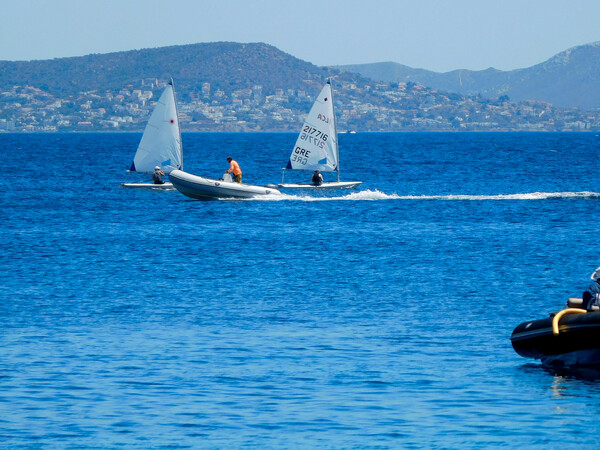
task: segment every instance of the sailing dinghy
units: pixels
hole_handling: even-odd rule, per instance
[[[183,168],[182,145],[180,129],[177,111],[173,80],[171,79],[159,99],[147,124],[128,173],[136,172],[152,174],[157,165],[168,175],[172,170]],[[134,183],[122,183],[120,187],[131,188],[161,190],[174,190],[172,183],[156,184],[149,182],[136,182]]]
[[[359,181],[340,182],[338,137],[336,128],[333,101],[333,94],[330,80],[328,80],[315,101],[302,127],[288,162],[287,167],[282,170],[282,181],[277,188],[294,189],[326,189],[355,188],[363,182]],[[312,183],[284,183],[285,170],[332,172],[337,172],[337,182],[324,182],[318,186]]]

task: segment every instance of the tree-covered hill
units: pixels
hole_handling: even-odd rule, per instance
[[[190,93],[201,90],[202,82],[209,82],[213,90],[222,89],[229,91],[262,85],[264,93],[269,93],[283,86],[292,89],[307,89],[311,81],[322,83],[328,71],[289,55],[272,46],[261,43],[246,44],[225,42],[174,46],[47,60],[21,61],[0,61],[0,86],[29,85],[39,87],[56,96],[73,95],[83,91],[104,90],[115,90],[144,78],[174,79],[180,93]]]

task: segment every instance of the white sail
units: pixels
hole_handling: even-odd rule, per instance
[[[304,123],[289,160],[286,169],[329,172],[338,171],[338,161],[339,163],[337,136],[336,132],[331,85],[329,80],[316,99]]]
[[[171,81],[159,99],[153,112],[147,124],[130,169],[133,172],[153,172],[156,165],[160,167],[167,174],[175,169],[182,169],[182,149],[179,124],[176,106],[174,88]]]

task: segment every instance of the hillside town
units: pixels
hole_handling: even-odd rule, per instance
[[[600,110],[586,110],[557,108],[548,103],[536,101],[511,102],[507,95],[493,100],[442,92],[414,83],[362,83],[334,81],[336,114],[338,131],[382,132],[403,131],[600,131]],[[90,91],[59,99],[37,86],[20,86],[4,87],[0,93],[0,132],[73,132],[96,131],[142,131],[155,104],[168,80],[158,79],[140,79],[116,91]],[[282,88],[266,93],[261,85],[228,92],[205,83],[199,83],[197,90],[178,96],[178,109],[182,132],[258,132],[297,131],[321,86],[315,85],[312,92]]]

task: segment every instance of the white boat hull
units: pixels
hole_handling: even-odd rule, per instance
[[[354,189],[362,183],[361,181],[348,181],[344,182],[325,182],[318,186],[310,183],[287,183],[279,184],[277,187],[281,189],[311,189],[316,190],[339,189]]]
[[[133,183],[121,183],[120,187],[127,188],[139,189],[154,190],[176,190],[172,183],[168,182],[161,184],[156,184],[148,182],[135,182]]]
[[[169,174],[169,178],[174,187],[183,194],[191,198],[198,199],[244,198],[251,198],[259,196],[272,195],[280,195],[281,193],[275,188],[261,186],[249,185],[206,178],[190,174],[180,170],[174,170]]]

